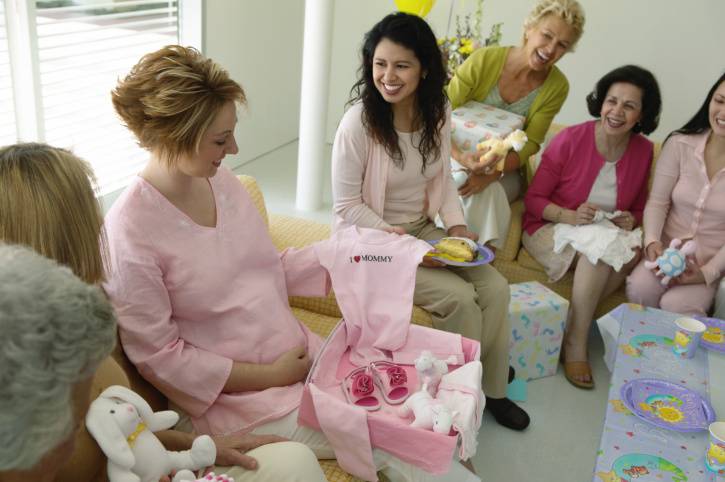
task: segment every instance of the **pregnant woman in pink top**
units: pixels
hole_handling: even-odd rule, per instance
[[[105,219],[110,257],[107,290],[117,311],[122,347],[141,374],[169,398],[176,408],[187,415],[196,432],[214,435],[274,434],[308,445],[320,459],[336,456],[322,433],[297,425],[297,414],[306,375],[322,341],[295,318],[288,304],[288,296],[322,296],[329,290],[329,280],[312,247],[276,252],[266,225],[240,181],[221,163],[225,155],[239,152],[234,136],[237,106],[246,103],[244,91],[219,65],[190,48],[170,46],[144,56],[111,94],[116,111],[150,155],[150,161],[110,209]],[[447,474],[437,479],[385,452],[373,450],[375,466],[393,481],[446,480],[471,481],[469,472],[459,467],[462,478]],[[298,480],[320,480],[301,473]]]
[[[631,301],[673,312],[692,315],[704,315],[709,310],[719,283],[725,269],[725,73],[712,87],[700,109],[688,123],[667,138],[657,164],[652,190],[644,212],[644,242],[646,259],[655,260],[673,239],[693,239],[697,244],[697,250],[685,273],[664,287],[651,270],[644,267],[644,261],[637,266],[627,281],[627,295]]]

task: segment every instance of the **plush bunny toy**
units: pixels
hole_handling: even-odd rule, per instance
[[[178,415],[172,411],[153,412],[146,401],[128,388],[116,385],[108,387],[97,399],[92,402],[86,417],[86,427],[108,459],[107,469],[110,482],[157,482],[163,476],[177,470],[172,482],[197,481],[191,470],[196,470],[212,465],[216,457],[216,448],[211,438],[205,435],[196,438],[190,450],[179,452],[167,451],[153,432],[168,429],[178,421]]]
[[[679,276],[686,270],[686,260],[687,256],[694,254],[696,250],[696,246],[695,242],[691,240],[686,242],[681,249],[678,249],[683,242],[679,239],[675,238],[670,243],[669,247],[654,261],[645,261],[644,266],[648,269],[657,269],[656,275],[664,275],[661,281],[662,285],[666,286],[670,280]]]
[[[414,359],[414,363],[418,377],[418,390],[425,384],[432,398],[436,395],[438,385],[443,375],[448,374],[448,366],[445,362],[433,356],[431,352],[427,350],[423,350],[418,358]]]
[[[488,147],[490,150],[480,157],[480,163],[486,163],[495,155],[504,156],[496,165],[496,170],[503,171],[504,167],[505,157],[509,150],[513,148],[517,153],[523,148],[528,139],[524,131],[517,129],[503,139],[497,137],[493,137],[477,145],[477,149],[481,150]]]
[[[439,401],[433,398],[428,391],[425,383],[423,387],[408,398],[399,409],[399,416],[408,417],[413,413],[414,419],[410,426],[431,430],[437,433],[449,434],[453,423],[453,418],[458,414],[457,410],[452,412]]]

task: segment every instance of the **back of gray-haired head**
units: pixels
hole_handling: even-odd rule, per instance
[[[78,279],[70,270],[23,247],[0,244],[0,470],[27,470],[37,464],[44,455],[71,434],[74,424],[71,393],[74,384],[92,376],[101,361],[109,355],[115,343],[116,323],[112,308],[101,290]]]

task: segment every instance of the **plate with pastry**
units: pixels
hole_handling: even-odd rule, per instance
[[[476,266],[490,263],[494,258],[494,254],[490,249],[467,238],[459,237],[447,237],[436,240],[426,241],[433,246],[434,250],[426,254],[426,256],[451,266]]]

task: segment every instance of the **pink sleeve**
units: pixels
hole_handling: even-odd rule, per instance
[[[725,272],[725,245],[723,245],[713,258],[700,268],[704,276],[707,285],[711,285],[712,283],[717,281],[722,277],[722,273]]]
[[[202,416],[219,396],[231,372],[233,361],[215,353],[198,348],[186,342],[181,336],[177,325],[171,316],[171,307],[161,271],[152,258],[131,255],[129,250],[119,250],[119,244],[129,244],[115,239],[112,256],[114,265],[109,280],[104,286],[112,301],[117,314],[120,336],[124,350],[141,374],[169,398],[194,417]]]
[[[297,248],[288,248],[281,253],[280,257],[285,275],[286,286],[289,296],[301,296],[324,297],[329,293],[331,285],[327,270],[322,266],[315,249],[311,246],[299,249]]]
[[[446,119],[441,134],[441,154],[440,159],[443,164],[442,204],[439,213],[445,227],[448,228],[459,225],[466,225],[466,223],[456,187],[451,176],[450,168],[451,150],[451,135],[450,120],[451,116],[450,105],[446,107]]]
[[[554,137],[543,153],[541,162],[524,197],[525,206],[527,211],[539,219],[543,219],[543,211],[551,202],[550,197],[557,187],[561,178],[564,164],[568,160],[571,150],[569,146],[567,130],[565,130]]]
[[[652,189],[644,210],[644,247],[646,248],[650,243],[661,240],[662,230],[669,211],[672,192],[679,179],[681,156],[679,145],[676,141],[676,136],[668,140],[664,145],[656,165]]]
[[[354,105],[344,116],[336,132],[332,150],[332,186],[333,208],[334,212],[348,223],[356,226],[381,229],[391,227],[364,202],[362,195],[363,184],[367,152],[367,141],[364,127],[359,117],[360,108]]]
[[[648,195],[648,188],[646,180],[642,186],[636,198],[631,206],[630,210],[636,220],[637,224],[641,225],[643,220],[643,213]],[[647,166],[651,166],[653,157],[653,146],[650,142],[646,142],[646,151],[642,154],[648,158]]]

